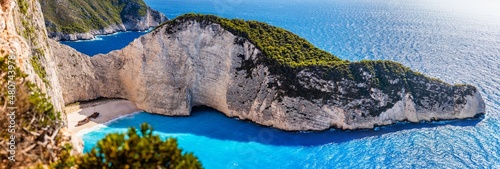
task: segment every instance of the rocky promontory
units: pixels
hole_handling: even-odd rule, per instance
[[[102,97],[113,98],[124,98],[135,102],[139,108],[149,112],[174,116],[188,116],[194,106],[207,106],[218,110],[230,117],[235,117],[268,126],[290,131],[309,130],[324,130],[332,127],[343,129],[362,129],[404,121],[416,122],[423,121],[470,118],[485,112],[485,104],[478,90],[471,85],[451,85],[436,79],[428,77],[392,61],[371,61],[349,62],[316,48],[303,39],[285,30],[255,21],[229,20],[212,16],[189,14],[167,22],[150,33],[135,40],[122,50],[114,51],[106,55],[97,55],[91,58],[56,42],[50,43],[55,53],[59,79],[65,103]]]
[[[110,1],[96,0],[41,0],[41,6],[43,13],[46,27],[50,38],[56,40],[86,40],[95,38],[95,35],[102,35],[125,31],[143,31],[156,26],[168,20],[165,15],[147,6],[143,0],[114,0]]]
[[[16,154],[8,150],[12,147],[2,143],[0,166],[8,168],[45,167],[66,157],[80,145],[73,142],[75,138],[67,130],[67,120],[63,107],[69,103],[103,97],[130,99],[141,109],[158,114],[188,116],[193,106],[208,106],[216,109],[227,115],[286,130],[322,130],[332,127],[344,129],[371,128],[376,125],[392,124],[397,121],[413,121],[468,118],[485,112],[485,104],[476,88],[468,85],[451,85],[410,70],[398,63],[387,61],[371,61],[351,62],[340,59],[315,47],[305,40],[285,30],[254,21],[231,20],[202,15],[186,15],[165,23],[150,33],[137,39],[124,49],[91,58],[53,40],[48,39],[40,4],[36,1],[20,0],[1,0],[0,5],[0,83],[4,85],[0,90],[4,95],[0,100],[0,112],[11,112],[0,117],[1,135],[6,136],[4,143],[15,142]],[[58,0],[60,6],[56,13],[62,18],[83,15],[61,15],[67,10],[73,10],[71,6],[80,3],[81,8],[102,9],[92,1],[77,0],[73,1]],[[125,6],[132,11],[138,5],[124,5],[120,2],[135,2],[141,6],[142,1],[126,0],[112,0],[102,4],[114,6],[107,11],[114,14]],[[91,10],[74,10],[86,12],[85,19],[93,18],[92,23],[103,24]],[[79,22],[73,27],[65,27],[66,30],[86,30],[81,25],[89,26],[84,22]],[[114,25],[121,19],[104,17],[105,24]],[[129,25],[134,25],[135,21],[133,16]]]

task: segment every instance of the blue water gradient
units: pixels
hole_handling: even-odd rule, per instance
[[[402,139],[424,145],[446,146],[445,142],[429,139],[429,135],[413,135],[412,131],[416,130],[439,137],[445,128],[450,132],[463,129],[463,127],[477,125],[480,119],[415,124],[403,123],[377,128],[377,130],[341,131],[334,130],[319,132],[289,132],[257,125],[249,122],[228,118],[215,110],[201,109],[193,112],[191,117],[168,117],[146,113],[138,113],[128,117],[117,120],[83,136],[85,143],[84,151],[88,152],[101,139],[107,134],[113,132],[125,132],[129,126],[139,127],[141,123],[148,122],[154,127],[157,134],[164,138],[173,137],[178,139],[180,146],[186,151],[193,152],[201,161],[206,168],[298,168],[330,168],[384,166],[391,168],[396,167],[401,167],[400,161],[411,159],[432,158],[431,161],[440,162],[446,162],[439,158],[439,154],[427,155],[434,150],[418,150],[414,153],[404,153],[405,151],[419,148],[414,145],[397,146]],[[430,167],[434,164],[412,164],[416,167]],[[359,158],[368,158],[361,164]],[[446,145],[450,147],[459,145]]]
[[[500,168],[500,18],[500,1],[488,0],[403,0],[221,0],[145,0],[147,4],[161,11],[171,18],[189,12],[212,14],[230,18],[239,18],[263,21],[289,30],[307,39],[317,46],[342,58],[354,61],[365,59],[383,59],[394,60],[421,72],[451,83],[465,83],[477,86],[486,101],[487,109],[485,117],[479,120],[454,121],[441,123],[399,124],[368,131],[332,131],[308,133],[290,133],[228,118],[217,112],[210,110],[201,110],[190,117],[169,117],[140,113],[128,118],[122,119],[83,135],[86,151],[108,132],[123,131],[129,126],[137,126],[143,122],[151,123],[162,137],[177,137],[183,150],[194,152],[208,169],[233,168],[443,168]],[[97,50],[100,46],[89,42],[87,48]],[[115,40],[110,40],[105,44],[114,44]]]

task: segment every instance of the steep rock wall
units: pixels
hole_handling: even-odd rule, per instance
[[[55,65],[54,56],[48,43],[42,14],[38,1],[16,0],[0,0],[0,63],[1,67],[0,76],[1,95],[0,100],[0,125],[2,138],[1,142],[5,143],[9,142],[12,144],[0,144],[0,168],[24,168],[47,164],[57,160],[64,150],[64,146],[70,141],[71,137],[66,129],[66,116],[62,111],[64,104]]]
[[[201,105],[215,108],[228,116],[248,120],[264,125],[292,131],[305,130],[323,130],[333,127],[343,129],[353,129],[372,128],[377,125],[386,125],[401,121],[409,121],[413,122],[446,119],[468,118],[485,112],[485,104],[479,92],[473,86],[453,86],[437,80],[430,80],[422,75],[409,75],[403,78],[389,79],[388,87],[381,89],[370,87],[364,83],[359,83],[351,79],[325,78],[321,71],[314,68],[304,68],[290,79],[300,85],[304,92],[319,91],[329,97],[311,98],[283,93],[286,83],[280,75],[272,72],[273,66],[260,61],[265,56],[252,43],[225,30],[219,24],[190,20],[167,29],[165,26],[135,40],[122,50],[114,51],[106,55],[97,55],[91,58],[87,57],[56,43],[50,45],[60,48],[58,56],[68,56],[68,51],[77,57],[62,57],[56,62],[63,65],[57,69],[66,103],[103,97],[116,98],[125,98],[135,102],[139,108],[149,112],[167,115],[182,116],[189,115],[192,107]],[[367,82],[373,80],[374,76],[360,67],[358,74]],[[361,89],[368,92],[368,96],[360,96]]]
[[[3,3],[0,24],[0,47],[3,53],[16,56],[16,60],[20,69],[28,75],[27,79],[35,84],[40,88],[42,92],[47,94],[50,98],[56,110],[62,112],[63,102],[63,98],[61,94],[61,90],[55,67],[54,57],[48,43],[47,32],[45,31],[44,22],[39,2],[37,1],[28,1],[22,0],[18,1],[6,0]],[[20,4],[16,2],[21,2]]]

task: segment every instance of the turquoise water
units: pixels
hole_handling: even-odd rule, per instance
[[[480,119],[442,122],[438,123],[398,124],[391,126],[377,128],[377,130],[353,131],[341,131],[307,132],[287,132],[271,128],[259,126],[249,122],[229,118],[214,110],[203,109],[194,111],[191,117],[168,117],[146,113],[139,113],[110,123],[106,126],[84,135],[85,147],[84,151],[88,151],[109,132],[125,132],[129,126],[139,127],[141,123],[148,122],[153,126],[157,134],[164,138],[173,137],[178,139],[180,147],[187,151],[192,152],[202,161],[204,167],[218,169],[227,168],[351,168],[377,166],[385,166],[391,168],[410,165],[401,161],[426,158],[434,158],[447,165],[453,166],[457,164],[448,164],[447,159],[440,159],[442,154],[429,155],[431,150],[419,149],[425,142],[419,143],[420,139],[429,138],[429,133],[438,138],[444,132],[453,132],[453,130],[437,130],[451,127],[457,129],[464,127],[477,125]],[[397,143],[401,136],[417,144],[403,146]],[[433,146],[454,147],[464,146],[460,144],[449,145],[445,142],[436,141]],[[413,167],[430,167],[434,164],[424,164],[414,163]],[[415,130],[424,131],[425,134],[416,135],[411,132]],[[399,137],[390,137],[396,133]],[[409,151],[414,152],[409,154],[403,153]]]
[[[484,118],[473,120],[415,124],[399,124],[368,131],[331,131],[308,133],[288,133],[225,117],[219,113],[211,110],[199,110],[190,117],[175,118],[141,113],[114,122],[83,135],[86,151],[107,133],[125,130],[129,126],[137,126],[143,122],[151,123],[162,137],[176,137],[184,150],[194,152],[200,159],[205,167],[210,169],[229,168],[500,168],[500,73],[500,2],[488,0],[471,1],[421,0],[402,1],[398,0],[256,0],[249,1],[238,0],[146,0],[147,4],[161,11],[171,18],[184,13],[193,12],[218,15],[224,17],[250,19],[266,22],[285,28],[307,39],[317,46],[342,58],[351,60],[372,59],[387,59],[400,62],[412,68],[450,83],[465,83],[477,85],[487,103],[487,113]],[[89,43],[89,47],[98,48]]]

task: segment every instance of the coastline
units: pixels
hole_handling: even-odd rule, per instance
[[[77,135],[79,132],[93,128],[94,126],[103,125],[118,118],[136,113],[142,111],[142,110],[136,107],[135,103],[127,100],[115,99],[103,99],[82,103],[69,105],[64,109],[67,113],[68,129],[71,135]],[[75,126],[80,120],[84,119],[88,116],[95,112],[100,112],[99,116],[95,119],[91,119],[88,123],[77,127]]]
[[[105,29],[97,30],[92,30],[88,32],[84,33],[65,34],[61,32],[57,32],[51,33],[49,31],[49,38],[59,42],[65,41],[68,42],[92,41],[97,40],[103,40],[99,37],[105,36],[109,36],[127,32],[145,32],[147,33],[154,29],[157,26],[150,26],[149,28],[145,29],[132,30],[126,29],[115,29],[109,30]]]
[[[82,139],[82,135],[118,119],[126,117],[142,111],[136,107],[135,103],[127,100],[119,99],[97,99],[91,101],[83,102],[79,102],[68,105],[64,108],[67,118],[67,132],[71,137],[70,141],[74,147],[73,148],[74,153],[82,154],[84,147],[84,143]],[[76,127],[75,125],[81,120],[84,119],[94,112],[98,112],[100,113],[98,117],[81,126]]]
[[[97,27],[91,27],[82,26],[86,29],[80,30],[68,31],[74,33],[63,33],[62,31],[65,24],[60,25],[54,24],[59,22],[58,21],[46,20],[48,31],[47,33],[49,38],[58,41],[69,41],[86,40],[90,40],[94,39],[99,35],[106,35],[115,33],[119,32],[134,31],[147,31],[169,20],[165,15],[151,8],[146,5],[146,13],[144,14],[133,13],[124,15],[120,15],[121,21],[108,25],[101,25]],[[54,10],[46,13],[50,14],[54,14]],[[126,11],[131,9],[122,9]],[[82,9],[80,10],[84,11],[87,9]],[[80,31],[86,31],[84,32],[78,32]]]

